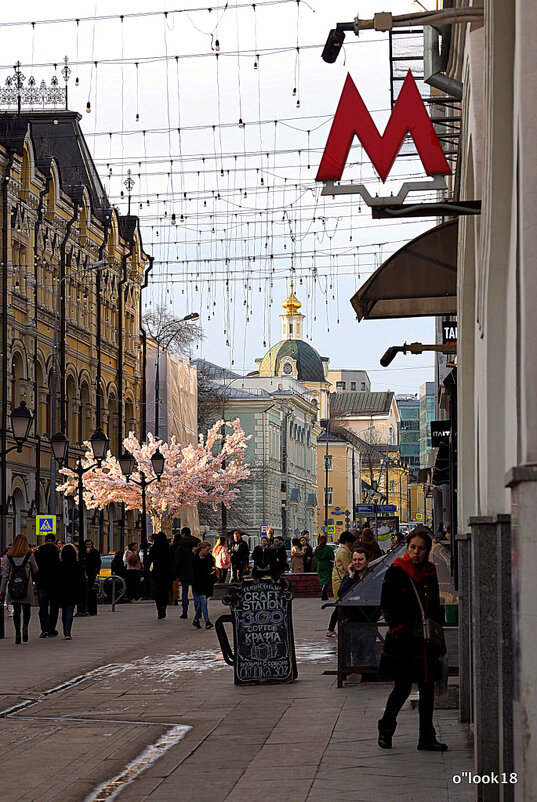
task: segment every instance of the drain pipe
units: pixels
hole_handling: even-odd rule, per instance
[[[147,435],[147,369],[146,365],[147,351],[147,334],[143,326],[142,299],[143,290],[148,287],[149,273],[153,270],[154,256],[148,256],[149,266],[145,269],[144,274],[143,282],[140,288],[139,325],[142,341],[142,362],[141,369],[142,377],[141,400],[142,409],[141,420],[141,426],[140,441],[145,442]]]
[[[423,27],[424,43],[424,81],[431,86],[444,92],[457,100],[461,100],[463,92],[463,84],[456,79],[448,76],[441,71],[441,61],[439,43],[439,34],[437,29],[426,25]]]
[[[2,403],[1,426],[1,544],[2,550],[6,547],[7,534],[7,418],[8,396],[8,327],[7,323],[8,309],[8,238],[10,234],[8,206],[8,186],[11,176],[11,169],[14,159],[14,154],[9,148],[8,153],[8,159],[2,184],[2,339]]]

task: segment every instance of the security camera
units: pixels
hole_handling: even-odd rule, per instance
[[[342,45],[345,39],[345,31],[338,28],[330,30],[327,40],[322,53],[322,59],[327,63],[334,63],[338,56]]]

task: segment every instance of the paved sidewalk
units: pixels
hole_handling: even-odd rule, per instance
[[[300,599],[293,602],[299,678],[293,685],[235,688],[232,670],[223,662],[214,631],[195,630],[189,621],[179,620],[179,608],[170,607],[166,621],[156,621],[154,604],[120,605],[115,614],[101,606],[97,618],[76,619],[71,643],[60,638],[37,641],[38,623],[34,609],[29,645],[14,646],[10,619],[6,618],[6,640],[0,642],[1,667],[0,710],[24,704],[16,713],[0,718],[1,795],[3,802],[77,802],[116,798],[123,802],[181,802],[188,799],[203,802],[320,802],[331,798],[343,802],[382,802],[393,799],[426,802],[466,802],[474,797],[470,787],[453,784],[453,775],[472,768],[468,729],[459,724],[456,710],[435,713],[438,734],[451,748],[443,754],[417,752],[417,711],[402,710],[392,751],[378,749],[376,724],[391,686],[384,684],[349,685],[337,690],[335,671],[335,642],[325,638],[327,614],[316,600]],[[219,601],[210,602],[212,621],[227,610]],[[67,682],[64,688],[44,696],[46,691]]]

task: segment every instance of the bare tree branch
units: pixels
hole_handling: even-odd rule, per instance
[[[163,303],[143,315],[143,323],[148,335],[161,347],[167,349],[172,355],[192,357],[194,346],[205,338],[204,332],[201,326],[193,322],[184,320],[169,313],[166,307]]]

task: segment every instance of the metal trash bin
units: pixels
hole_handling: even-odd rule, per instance
[[[369,573],[346,592],[335,604],[338,611],[338,657],[337,686],[341,687],[349,674],[358,673],[370,679],[376,679],[378,666],[387,625],[378,623],[381,614],[380,601],[384,576],[395,558],[401,556],[407,545],[403,543],[384,555],[372,564]]]
[[[247,580],[242,583],[229,585],[229,594],[221,601],[230,607],[230,614],[220,616],[214,624],[225,661],[234,667],[234,681],[236,685],[276,684],[293,682],[298,677],[294,641],[292,615],[292,595],[289,582],[282,578],[276,582],[270,579]],[[230,644],[225,627],[228,622],[233,625],[233,649]]]

